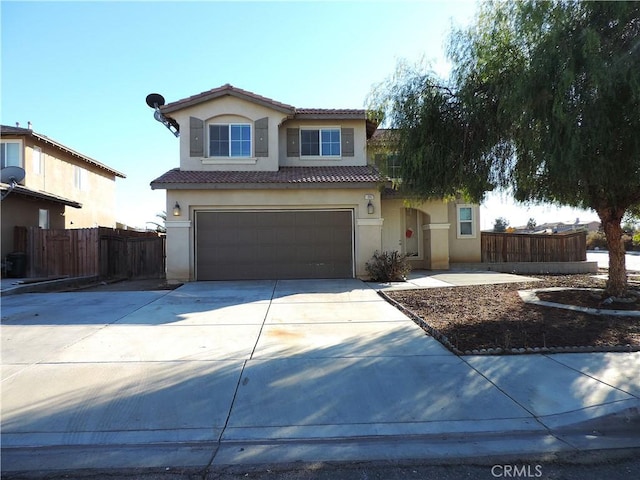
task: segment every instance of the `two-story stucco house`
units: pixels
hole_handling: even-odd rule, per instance
[[[25,178],[9,193],[10,185],[0,183],[0,189],[4,198],[2,202],[2,257],[13,251],[13,226],[36,226],[55,229],[74,228],[84,228],[100,226],[115,227],[115,177],[126,178],[123,174],[44,135],[35,132],[30,128],[4,126],[0,127],[1,168],[19,167],[25,170]]]
[[[365,110],[297,108],[229,85],[224,86],[164,105],[159,111],[180,129],[180,166],[151,181],[151,188],[167,190],[167,280],[173,281],[240,279],[367,277],[365,266],[376,250],[397,250],[409,254],[414,268],[448,269],[450,262],[471,262],[480,260],[478,205],[432,202],[410,205],[384,187],[388,184],[368,157],[367,142],[375,133],[377,125],[368,120]]]

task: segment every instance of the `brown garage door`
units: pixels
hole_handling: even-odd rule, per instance
[[[353,223],[351,210],[335,211],[284,211],[196,212],[196,274],[198,280],[273,279],[314,278],[353,278]]]

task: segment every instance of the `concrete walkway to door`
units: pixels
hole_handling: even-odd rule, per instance
[[[2,471],[96,468],[175,467],[205,468],[214,465],[311,461],[380,460],[519,455],[596,448],[640,447],[638,428],[640,354],[574,354],[509,357],[456,357],[360,280],[328,280],[189,283],[171,292],[88,292],[15,295],[2,300]]]

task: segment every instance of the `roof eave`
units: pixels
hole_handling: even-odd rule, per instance
[[[66,198],[44,192],[33,190],[20,185],[15,186],[12,190],[9,184],[0,183],[0,190],[8,191],[11,190],[12,196],[16,194],[53,202],[80,209],[82,207],[82,203]]]
[[[364,112],[352,112],[341,113],[329,112],[316,112],[312,113],[295,113],[295,119],[308,120],[326,120],[324,119],[333,120],[333,119],[340,120],[366,120],[366,116]]]
[[[380,182],[372,180],[367,182],[363,181],[355,182],[301,182],[293,183],[271,182],[237,183],[189,183],[167,182],[151,182],[151,188],[154,190],[281,190],[304,189],[330,189],[334,188],[345,189],[369,189]]]

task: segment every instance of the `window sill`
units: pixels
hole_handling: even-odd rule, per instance
[[[236,157],[238,158],[230,157],[220,157],[216,158],[206,158],[201,160],[202,165],[255,165],[258,161],[257,157]]]
[[[341,156],[299,156],[301,157],[296,157],[298,158],[302,161],[340,161],[344,158]],[[292,158],[297,158],[295,157],[289,157]]]

